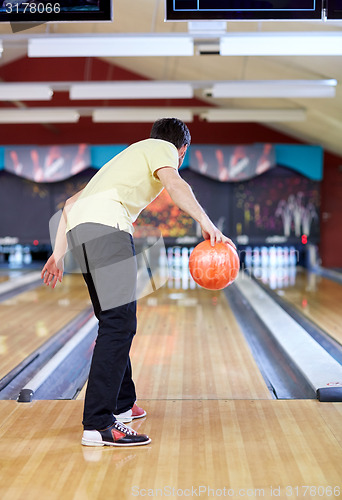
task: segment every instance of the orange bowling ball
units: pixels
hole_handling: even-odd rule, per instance
[[[204,288],[212,290],[219,290],[224,288],[231,284],[236,278],[238,274],[240,266],[239,258],[236,250],[231,245],[224,243],[216,243],[214,247],[211,245],[210,240],[205,240],[196,246],[190,255],[189,260],[189,267],[190,273],[195,282]]]

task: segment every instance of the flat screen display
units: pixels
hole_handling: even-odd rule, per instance
[[[342,19],[342,0],[329,0],[327,3],[327,18],[330,19]]]
[[[166,20],[169,21],[181,20],[185,21],[204,20],[256,20],[285,19],[291,20],[298,19],[321,19],[322,15],[322,0],[166,0]],[[338,0],[341,4],[342,0]]]
[[[54,22],[83,21],[87,22],[106,21],[111,21],[113,12],[112,5],[112,0],[0,0],[0,22],[16,22],[25,23]]]

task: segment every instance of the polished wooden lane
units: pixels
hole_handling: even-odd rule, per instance
[[[296,275],[295,285],[276,290],[283,298],[298,309],[303,314],[315,323],[337,341],[342,344],[342,315],[341,311],[342,297],[342,286],[337,283],[316,274],[309,272],[302,268],[298,268]]]
[[[4,376],[53,335],[68,323],[90,304],[87,290],[81,275],[65,275],[63,281],[54,289],[43,285],[31,290],[17,295],[0,303],[0,379]]]
[[[209,399],[240,398],[271,399],[272,397],[265,383],[233,314],[226,300],[223,292],[212,292],[204,289],[186,290],[176,290],[163,287],[151,296],[140,300],[138,308],[138,333],[133,344],[132,355],[134,375],[137,383],[139,397],[146,399],[180,398],[185,399],[204,398]]]
[[[134,340],[132,352],[134,377],[137,383],[138,403],[146,409],[148,417],[132,423],[133,428],[151,436],[152,444],[136,448],[90,448],[81,446],[83,401],[40,401],[19,404],[13,401],[0,401],[0,500],[61,500],[127,499],[143,496],[198,496],[215,498],[234,493],[236,497],[291,498],[332,498],[330,487],[341,487],[342,467],[342,436],[341,431],[342,405],[311,400],[288,401],[272,399],[222,292],[216,293],[198,289],[190,291],[165,288],[138,301],[138,332]],[[70,279],[68,298],[77,294],[77,278]],[[57,290],[48,290],[55,304]],[[73,306],[69,303],[67,308],[80,307],[82,300]],[[313,494],[309,496],[306,486],[311,486]]]
[[[223,292],[212,292],[204,289],[186,290],[176,290],[163,287],[153,294],[138,301],[138,332],[133,342],[132,351],[133,372],[139,398],[148,399],[272,399],[271,395],[258,368],[247,343],[226,300]],[[79,398],[84,398],[84,390],[80,393]]]
[[[142,496],[181,496],[196,496],[194,492],[204,498],[217,498],[235,492],[235,497],[266,498],[339,498],[331,494],[329,487],[341,487],[342,469],[342,447],[340,429],[336,429],[333,415],[342,420],[342,405],[335,403],[321,403],[317,401],[245,400],[147,400],[141,402],[148,412],[147,418],[134,422],[131,426],[151,436],[152,444],[143,447],[122,449],[114,448],[89,448],[80,446],[82,401],[39,401],[31,403],[0,402],[0,494],[2,500],[35,500],[40,497],[49,500],[69,500],[126,499]]]

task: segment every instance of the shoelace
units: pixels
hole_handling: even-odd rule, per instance
[[[122,422],[116,421],[114,425],[120,431],[126,433],[124,434],[133,435],[137,435],[137,432],[121,423]]]

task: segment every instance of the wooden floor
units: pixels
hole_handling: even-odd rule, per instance
[[[207,498],[229,497],[234,498],[338,498],[330,493],[329,487],[342,487],[342,403],[320,403],[315,400],[274,400],[269,392],[223,294],[196,289],[187,291],[165,288],[138,301],[138,332],[134,340],[132,351],[133,370],[137,388],[138,402],[148,413],[146,418],[133,422],[132,427],[151,436],[151,445],[126,449],[81,447],[83,391],[77,401],[40,401],[19,404],[13,401],[0,401],[0,500],[67,500],[128,499],[139,497],[189,496]],[[86,300],[81,293],[76,300],[81,284],[74,276],[65,285],[70,290],[58,300],[70,300],[67,309],[80,311]],[[47,302],[58,290],[44,290]],[[45,313],[44,321],[48,322],[49,314]],[[51,315],[55,313],[51,302]]]
[[[299,311],[310,319],[337,341],[342,344],[342,315],[341,311],[342,297],[342,285],[314,273],[309,273],[305,270],[299,268],[297,273],[295,286],[290,287],[277,290],[287,301],[295,306]]]
[[[237,400],[147,400],[141,402],[148,413],[147,418],[135,422],[132,427],[151,436],[152,444],[143,447],[126,449],[108,448],[89,448],[80,446],[81,430],[82,401],[42,401],[26,404],[4,401],[0,402],[0,496],[2,500],[62,500],[128,499],[138,496],[154,497],[162,492],[179,491],[178,496],[191,496],[186,492],[192,488],[204,498],[208,498],[208,488],[215,491],[209,497],[218,498],[221,494],[216,490],[234,490],[236,499],[240,496],[272,498],[271,487],[281,493],[276,498],[286,499],[292,486],[293,498],[337,498],[336,496],[322,495],[322,491],[329,491],[328,487],[342,486],[342,405],[329,403],[321,404],[317,401]],[[316,495],[309,495],[306,486],[311,486]]]

